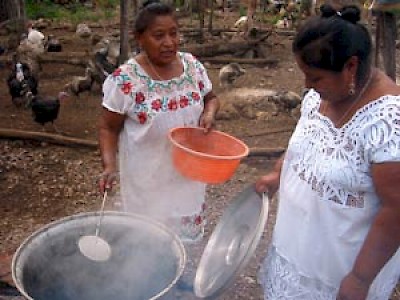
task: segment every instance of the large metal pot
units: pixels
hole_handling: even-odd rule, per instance
[[[81,254],[77,244],[80,236],[93,234],[99,217],[98,213],[85,213],[72,216],[54,222],[40,229],[23,242],[14,255],[12,266],[12,275],[16,286],[25,298],[37,300],[108,300],[113,299],[128,300],[158,299],[165,295],[175,284],[182,274],[186,260],[185,249],[179,238],[171,231],[163,225],[150,219],[137,215],[118,212],[105,212],[100,234],[111,246],[112,252],[110,259],[104,262],[92,261]]]

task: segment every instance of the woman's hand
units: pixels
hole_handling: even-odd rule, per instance
[[[204,111],[200,117],[199,126],[204,128],[205,133],[209,132],[214,126],[215,124],[215,112],[211,111]]]
[[[100,176],[99,183],[98,181],[99,187],[99,189],[102,194],[107,190],[107,191],[111,191],[113,187],[117,182],[118,174],[115,170],[105,170]]]
[[[278,189],[279,185],[280,175],[280,173],[275,171],[261,177],[256,181],[255,186],[256,190],[258,193],[262,193],[266,192],[267,193],[269,198],[272,198]]]
[[[351,272],[342,280],[336,299],[339,300],[364,300],[367,298],[369,289],[369,284],[365,282],[361,279]]]

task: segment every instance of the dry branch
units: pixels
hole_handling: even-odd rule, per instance
[[[86,52],[52,52],[50,53],[46,52],[40,56],[40,62],[44,64],[47,63],[72,64],[71,65],[83,66],[83,67],[87,66],[88,61],[90,57]],[[13,62],[12,55],[0,56],[0,63],[7,64]]]
[[[201,58],[201,61],[206,62],[208,62],[218,64],[218,63],[223,64],[233,63],[233,62],[241,64],[246,64],[265,65],[271,65],[269,66],[275,65],[280,61],[276,59],[262,58],[252,58],[254,59],[248,58],[244,58],[224,57],[204,57],[206,58]]]
[[[292,132],[294,129],[294,127],[286,127],[288,128],[283,128],[275,130],[269,130],[253,133],[251,134],[247,134],[240,137],[252,137],[268,135],[273,134],[287,132]]]
[[[33,141],[46,142],[52,144],[71,147],[79,147],[88,148],[93,150],[97,150],[99,146],[97,141],[93,141],[59,135],[54,134],[37,132],[27,131],[8,129],[0,129],[0,139],[19,140],[29,140]],[[254,148],[250,148],[249,156],[259,156],[276,157],[282,154],[286,150],[283,148],[260,148],[256,147]]]
[[[83,147],[93,149],[98,149],[98,143],[95,141],[86,140],[70,137],[46,133],[8,129],[0,129],[0,139],[23,140],[30,140],[42,142],[47,142],[53,144],[66,146],[73,147]]]
[[[250,148],[249,155],[247,156],[251,157],[258,156],[273,157],[277,157],[281,155],[285,152],[286,149],[284,148],[260,148],[256,147],[254,148]]]

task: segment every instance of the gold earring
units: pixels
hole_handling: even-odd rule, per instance
[[[354,77],[353,75],[352,80],[349,85],[348,95],[351,96],[353,96],[355,93],[355,86]]]

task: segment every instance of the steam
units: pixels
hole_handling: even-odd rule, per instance
[[[82,255],[77,246],[77,242],[82,235],[90,234],[94,229],[96,218],[81,219],[77,222],[63,223],[53,230],[45,230],[23,248],[17,261],[16,272],[19,283],[30,297],[36,300],[108,300],[112,299],[121,300],[137,300],[150,299],[168,287],[177,276],[182,255],[179,245],[169,234],[153,224],[140,220],[128,219],[119,215],[105,216],[101,236],[111,245],[112,253],[110,259],[104,262],[93,261]]]

